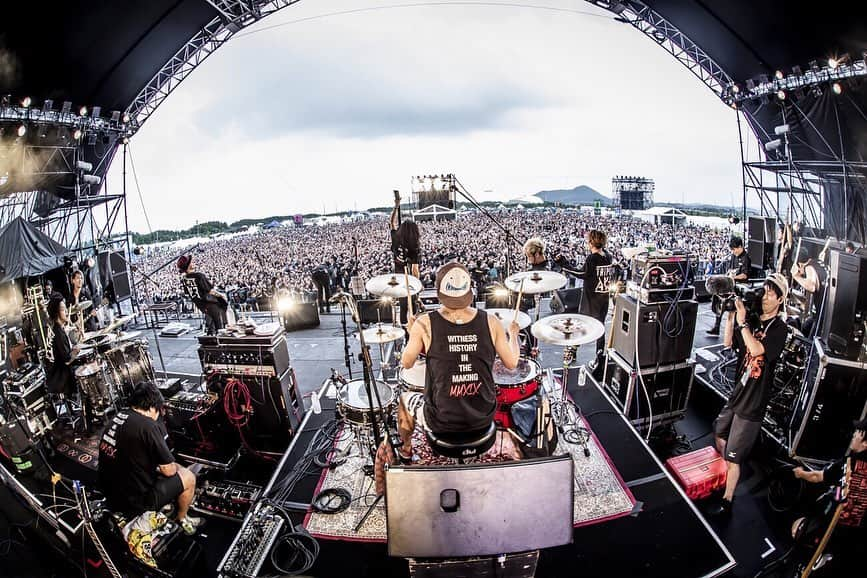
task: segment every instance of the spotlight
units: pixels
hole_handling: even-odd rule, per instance
[[[28,108],[32,105],[32,101],[31,97],[27,96],[25,97],[24,97],[21,103],[23,108]]]
[[[79,110],[79,115],[82,116],[86,116],[88,111],[88,110],[86,106],[82,106]]]
[[[832,69],[836,69],[839,65],[840,63],[838,59],[832,57],[828,59],[828,66]]]
[[[737,94],[740,92],[740,88],[738,84],[734,83],[733,82],[731,89],[732,93]]]
[[[776,139],[766,142],[763,148],[768,152],[778,149],[782,144],[781,139]]]
[[[133,250],[133,254],[136,255],[141,255],[145,252],[144,251],[143,247],[139,246],[136,246]]]
[[[46,113],[52,110],[53,106],[53,100],[49,99],[46,99],[43,104],[43,113]]]
[[[101,177],[94,175],[87,174],[82,176],[82,182],[88,185],[97,185],[101,184]]]
[[[88,268],[91,269],[95,266],[95,261],[92,256],[88,256],[85,262]]]
[[[777,70],[775,73],[775,75],[776,79],[781,80],[784,78],[784,74],[782,70]]]
[[[835,94],[840,95],[843,91],[842,85],[838,82],[834,82],[832,85],[832,90]]]
[[[89,162],[80,160],[76,162],[76,169],[77,169],[83,172],[88,173],[92,172],[94,166]]]
[[[777,91],[776,95],[779,100],[785,100],[786,96],[786,95],[785,91],[781,89]]]
[[[125,124],[130,122],[130,116],[128,112],[124,112],[122,118],[123,123],[125,123]]]
[[[22,137],[26,134],[27,130],[27,127],[23,124],[22,124],[18,127],[17,132],[17,136]]]
[[[73,138],[76,140],[80,140],[83,135],[81,129],[75,129],[74,133],[73,134]]]
[[[734,215],[730,215],[728,218],[728,222],[732,225],[736,225],[740,222],[740,218]]]
[[[279,298],[277,304],[278,312],[282,314],[287,312],[292,309],[295,303],[293,299],[289,297],[284,296]]]
[[[129,143],[129,138],[127,137],[123,137],[122,142],[125,145]]]

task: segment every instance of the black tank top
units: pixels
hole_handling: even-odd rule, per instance
[[[430,312],[431,342],[427,355],[424,417],[433,433],[447,433],[466,432],[484,429],[490,426],[496,407],[496,388],[492,375],[492,367],[495,357],[495,349],[492,341],[486,312],[478,310],[473,319],[467,324],[455,324],[445,319],[437,312]]]

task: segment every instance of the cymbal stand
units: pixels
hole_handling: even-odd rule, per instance
[[[351,348],[349,343],[346,318],[346,303],[341,300],[341,322],[344,345],[344,360],[348,373],[349,379],[352,380]]]
[[[563,361],[561,383],[559,398],[552,402],[552,411],[558,414],[560,427],[563,428],[571,416],[568,415],[568,409],[570,405],[568,401],[568,386],[569,370],[575,358],[578,346],[570,345],[564,346],[563,355]]]

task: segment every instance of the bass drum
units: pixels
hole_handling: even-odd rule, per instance
[[[345,421],[352,425],[363,426],[371,426],[370,413],[370,404],[367,394],[364,379],[349,381],[344,388],[339,389],[337,399],[337,408],[339,413]],[[377,389],[383,410],[383,414],[376,417],[380,420],[389,416],[397,409],[397,395],[385,382],[377,381],[373,384]],[[373,407],[377,409],[377,401],[375,396],[373,402]]]
[[[105,353],[105,357],[108,363],[108,367],[119,394],[125,398],[129,396],[137,384],[141,382],[154,380],[154,372],[146,341],[133,340],[124,342]]]

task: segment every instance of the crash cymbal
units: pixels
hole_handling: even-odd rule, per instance
[[[71,306],[69,311],[71,313],[75,313],[83,311],[91,307],[93,302],[90,300],[83,300],[78,303]]]
[[[400,274],[387,274],[373,277],[365,285],[367,292],[381,297],[398,298],[402,298],[407,297],[407,285],[406,281],[408,278],[409,284],[409,292],[412,296],[418,293],[422,290],[423,286],[422,282],[417,278],[411,275],[407,276]]]
[[[508,289],[516,293],[520,291],[523,282],[523,294],[536,294],[554,291],[563,287],[567,284],[567,280],[565,276],[557,272],[541,270],[543,271],[530,271],[514,273],[507,278],[504,283]]]
[[[101,348],[109,345],[115,342],[117,339],[114,334],[97,334],[89,338],[81,340],[78,345],[83,348]]]
[[[135,315],[129,315],[117,318],[110,324],[98,332],[101,334],[105,334],[115,330],[122,327],[127,323],[135,319]]]
[[[498,319],[505,329],[508,329],[509,325],[514,318],[515,320],[515,312],[513,309],[505,308],[493,308],[484,310],[489,314],[492,315]],[[520,329],[524,329],[531,324],[531,317],[526,313],[519,310],[516,321]]]
[[[374,343],[379,344],[394,341],[404,336],[404,331],[402,327],[389,325],[377,324],[363,331],[365,343]],[[356,338],[359,338],[359,334],[356,332]]]
[[[594,318],[585,315],[573,314],[561,314],[547,317],[535,322],[531,329],[534,336],[541,341],[550,344],[564,346],[577,346],[593,342],[604,335],[605,331],[603,324]]]

